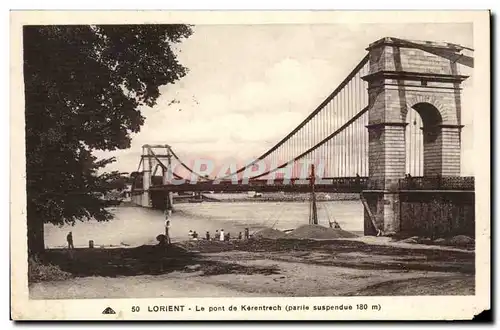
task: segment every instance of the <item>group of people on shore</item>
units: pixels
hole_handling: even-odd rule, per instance
[[[231,238],[230,232],[226,233],[225,234],[224,229],[216,230],[214,236],[211,236],[209,231],[206,231],[205,236],[206,237],[200,238],[198,232],[191,230],[189,230],[188,235],[189,240],[197,240],[201,239],[209,241],[229,241]],[[170,231],[171,224],[169,219],[172,213],[172,209],[167,209],[165,212],[165,244],[171,244]],[[245,228],[243,233],[239,232],[237,239],[242,240],[244,236],[244,238],[248,240],[250,236],[249,232],[249,228]]]
[[[230,233],[225,233],[224,229],[219,230],[216,230],[214,236],[211,236],[210,232],[206,230],[205,237],[201,238],[201,239],[209,241],[228,241],[232,238],[231,237]],[[189,230],[188,235],[189,240],[199,240],[199,236],[197,232],[195,231]],[[249,239],[249,228],[245,228],[244,233],[244,237],[245,239]],[[237,239],[242,240],[243,238],[243,233],[239,232]]]

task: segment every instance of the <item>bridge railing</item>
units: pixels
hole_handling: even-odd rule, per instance
[[[355,186],[366,187],[368,181],[368,177],[341,177],[337,178],[316,178],[315,185],[331,185],[337,187],[351,187]],[[250,186],[254,186],[273,185],[277,186],[288,185],[306,185],[310,184],[308,179],[297,179],[293,178],[288,180],[278,179],[274,179],[271,183],[267,180],[263,179],[259,180],[250,180],[249,183]]]
[[[462,190],[473,191],[475,186],[475,182],[474,177],[446,176],[440,177],[412,177],[401,179],[399,181],[399,189],[402,190]]]
[[[442,177],[412,177],[400,179],[396,182],[398,190],[455,190],[474,191],[475,185],[474,177],[444,176]],[[299,186],[303,187],[309,185],[309,180],[299,179],[294,178],[287,180],[277,178],[271,182],[265,179],[257,179],[246,182],[241,180],[236,183],[229,181],[222,181],[216,185],[209,182],[185,183],[181,185],[184,190],[189,188],[193,184],[208,190],[217,190],[221,188],[233,185],[243,185],[249,188],[260,188],[270,185],[278,188],[281,186]],[[336,189],[346,189],[348,188],[357,190],[370,189],[379,189],[383,186],[383,182],[365,177],[340,177],[336,178],[328,178],[316,179],[315,185],[319,187],[325,187],[329,186]],[[161,176],[152,182],[151,188],[162,188]],[[142,190],[142,183],[139,178],[134,186],[134,190]]]
[[[247,191],[251,190],[260,191],[295,191],[310,191],[310,183],[309,179],[301,179],[295,178],[287,179],[277,178],[271,181],[266,179],[242,180],[235,182],[226,179],[217,183],[204,181],[198,182],[186,182],[177,184],[157,185],[151,185],[150,190],[160,190],[165,189],[173,191]],[[318,191],[329,191],[330,188],[333,191],[361,191],[367,188],[368,178],[364,177],[342,177],[340,178],[316,178],[315,186]],[[136,191],[142,191],[142,187],[135,187]]]

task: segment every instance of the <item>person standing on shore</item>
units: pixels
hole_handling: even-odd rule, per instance
[[[68,249],[74,249],[73,240],[72,232],[70,231],[67,236]]]
[[[165,223],[169,220],[170,216],[169,210],[167,208],[165,211],[164,217],[165,215]]]
[[[168,220],[166,220],[165,225],[165,239],[167,244],[171,244],[170,233],[169,235],[170,229],[170,221]]]
[[[220,241],[224,241],[225,236],[224,233],[224,229],[221,229],[220,234]]]
[[[206,233],[206,240],[209,241],[210,241],[210,234],[208,230]]]
[[[168,209],[165,209],[165,220],[169,220],[172,214],[172,210],[170,208],[166,208]]]
[[[215,240],[219,239],[219,234],[218,230],[216,230],[214,235],[213,240]]]
[[[245,228],[245,239],[249,239],[249,228]]]

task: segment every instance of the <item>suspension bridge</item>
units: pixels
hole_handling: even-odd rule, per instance
[[[423,230],[416,211],[406,212],[417,203],[426,205],[437,200],[442,204],[449,205],[462,224],[443,225],[447,218],[443,214],[436,226],[444,226],[442,230],[468,232],[473,231],[474,177],[461,177],[460,167],[461,159],[461,83],[469,77],[460,74],[460,66],[473,67],[472,49],[451,43],[406,40],[395,38],[383,38],[367,46],[367,53],[329,96],[318,106],[293,130],[255,160],[239,168],[214,177],[185,163],[169,145],[144,145],[138,169],[134,174],[133,201],[145,207],[168,208],[173,206],[172,192],[241,191],[262,191],[307,192],[314,180],[314,191],[349,193],[359,193],[365,209],[365,234]],[[305,175],[312,163],[316,165],[315,179]]]

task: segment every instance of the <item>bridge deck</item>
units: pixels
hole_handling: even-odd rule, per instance
[[[211,182],[188,182],[180,184],[155,185],[150,187],[149,191],[191,192],[216,191],[225,192],[243,192],[247,191],[268,192],[307,192],[311,191],[310,181],[307,179],[276,179],[272,181],[266,180],[253,180],[249,182],[240,180],[236,182],[231,181]],[[431,190],[435,191],[439,190],[448,191],[474,191],[474,178],[470,177],[453,177],[433,178],[416,177],[409,179],[403,179],[399,180],[398,191],[424,191]],[[376,188],[374,186],[375,182],[370,181],[367,177],[345,177],[343,178],[329,178],[317,179],[315,183],[315,191],[320,192],[331,192],[356,193]],[[142,189],[136,186],[134,192],[142,192]]]
[[[276,179],[272,181],[266,180],[253,180],[249,182],[240,180],[237,182],[230,181],[212,182],[190,182],[182,184],[172,184],[156,186],[151,186],[150,191],[154,191],[163,190],[175,192],[183,192],[190,191],[194,192],[203,191],[245,192],[246,191],[271,192],[283,191],[286,192],[309,192],[311,188],[309,180],[291,179],[287,180],[283,179]],[[319,192],[360,192],[367,187],[368,178],[326,178],[316,181],[315,190]]]

